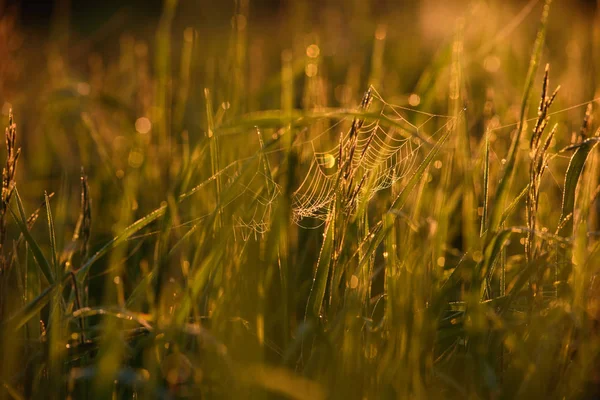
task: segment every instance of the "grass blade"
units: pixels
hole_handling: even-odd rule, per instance
[[[531,57],[520,108],[520,115],[516,133],[512,141],[506,161],[503,175],[496,190],[493,209],[490,218],[489,226],[493,232],[500,227],[500,223],[501,215],[504,203],[508,195],[509,183],[512,179],[517,161],[517,152],[525,126],[528,106],[535,76],[541,57],[545,39],[550,4],[552,0],[546,0],[541,19],[533,52]]]
[[[561,236],[571,236],[573,233],[573,217],[575,199],[578,183],[584,168],[585,163],[590,153],[600,140],[600,131],[597,131],[596,136],[586,140],[579,145],[570,160],[565,178],[563,193],[561,213],[558,234]]]
[[[482,238],[487,230],[488,217],[488,213],[489,185],[489,177],[490,151],[489,132],[487,132],[485,136],[485,144],[484,167],[484,177],[483,188],[483,211],[481,221],[480,231],[480,235]]]
[[[53,265],[54,269],[54,273],[57,277],[60,273],[57,253],[56,242],[56,238],[54,221],[51,210],[49,197],[47,193],[44,194],[45,201],[45,205],[47,214],[49,234],[51,251],[51,261]]]
[[[60,286],[70,278],[70,274],[65,274],[61,277],[60,282],[55,282],[50,267],[41,250],[25,226],[21,226],[19,219],[12,213],[17,221],[28,243],[32,248],[32,252],[37,262],[41,262],[44,267],[41,267],[44,274],[48,273],[48,277],[52,279],[51,284],[37,297],[14,314],[9,321],[10,325],[16,329],[20,327],[39,311],[48,303],[50,295],[54,293]],[[167,206],[162,206],[149,214],[133,223],[120,234],[105,245],[92,256],[86,262],[80,269],[76,271],[76,276],[80,281],[88,273],[92,265],[109,252],[113,248],[127,241],[127,239],[137,232],[164,215]]]
[[[320,252],[307,305],[305,318],[310,316],[319,317],[321,312],[322,305],[325,294],[329,273],[334,245],[335,227],[335,209],[333,209],[330,215],[325,232],[325,237]]]
[[[40,247],[27,228],[27,220],[23,205],[17,189],[15,188],[14,192],[19,215],[17,216],[11,208],[10,211],[22,234],[29,245],[36,261],[42,272],[50,284],[54,284],[55,278],[50,264],[44,255]]]

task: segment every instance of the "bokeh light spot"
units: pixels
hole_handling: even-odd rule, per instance
[[[318,57],[320,53],[320,49],[318,45],[314,44],[312,44],[308,46],[306,52],[307,56],[311,58],[316,58]]]
[[[148,118],[144,117],[143,117],[136,119],[135,125],[136,131],[141,134],[146,134],[150,132],[152,126],[151,122]]]

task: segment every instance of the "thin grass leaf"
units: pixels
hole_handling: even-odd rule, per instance
[[[509,183],[512,179],[517,161],[518,149],[525,124],[528,106],[535,76],[541,57],[545,39],[550,4],[552,0],[546,0],[541,19],[532,55],[530,61],[520,108],[519,121],[516,132],[513,138],[506,161],[504,168],[504,172],[497,188],[494,200],[494,204],[490,218],[489,227],[493,232],[501,226],[500,221],[505,200],[508,195]]]
[[[78,280],[84,279],[92,265],[109,252],[113,248],[127,241],[127,239],[137,232],[164,215],[167,206],[162,206],[135,222],[128,227],[119,235],[113,239],[99,250],[75,273]],[[14,314],[9,321],[9,325],[15,329],[17,329],[22,326],[48,303],[50,295],[54,293],[63,284],[72,276],[67,273],[62,276],[59,283],[52,280],[52,284],[45,289],[41,294]],[[37,257],[41,257],[41,261],[49,275],[52,279],[50,265],[44,257],[36,243],[24,226],[19,225],[28,243],[32,248],[32,252],[39,264]],[[19,224],[19,220],[13,212],[15,219]],[[24,211],[21,215],[24,216]]]
[[[57,282],[51,285],[46,287],[38,296],[23,307],[7,320],[4,324],[0,325],[1,330],[7,327],[12,331],[16,331],[20,328],[41,311],[44,306],[48,303],[50,295],[57,289]],[[65,275],[65,282],[69,277],[69,275]]]
[[[16,215],[12,209],[9,209],[20,230],[31,249],[33,255],[39,267],[49,283],[53,284],[55,280],[54,274],[50,264],[44,255],[41,249],[27,227],[27,220],[21,199],[17,189],[15,188],[14,192],[19,216]]]
[[[220,169],[218,137],[215,128],[214,116],[210,91],[205,87],[204,92],[206,104],[207,125],[207,136],[209,141],[211,172],[211,176],[215,176]],[[222,213],[220,208],[221,200],[222,184],[220,176],[219,174],[215,179],[216,197],[216,201],[219,207],[217,222],[217,227],[220,227],[222,223]]]
[[[2,385],[4,389],[10,395],[12,399],[17,400],[25,400],[25,398],[17,389],[7,382],[6,381],[2,381]]]
[[[504,210],[500,219],[500,226],[502,226],[506,221],[517,209],[518,204],[525,198],[529,190],[529,183],[513,200],[505,210]]]
[[[50,242],[51,254],[51,261],[53,265],[54,269],[54,273],[57,277],[60,273],[59,268],[57,247],[56,244],[56,237],[55,230],[54,221],[51,210],[49,197],[47,193],[45,193],[44,196],[47,215]]]
[[[130,225],[118,235],[110,241],[89,258],[76,273],[78,279],[83,278],[88,273],[91,266],[106,254],[113,248],[125,242],[134,234],[159,218],[165,214],[167,206],[163,205]]]
[[[335,208],[330,215],[325,232],[324,240],[322,245],[314,274],[313,280],[307,305],[305,318],[312,316],[318,318],[321,314],[321,309],[325,295],[326,288],[329,277],[329,272],[333,254],[335,230]]]
[[[489,193],[489,175],[490,155],[490,151],[489,132],[487,132],[485,136],[485,153],[484,157],[483,194],[483,211],[481,221],[480,231],[480,235],[482,238],[487,230],[488,216],[488,212],[489,203],[488,205]]]
[[[307,126],[319,120],[326,119],[334,119],[357,118],[369,122],[379,122],[383,125],[398,129],[398,134],[405,138],[409,138],[416,137],[430,145],[434,142],[428,137],[423,136],[420,131],[401,119],[394,119],[382,114],[378,112],[370,112],[357,110],[354,108],[321,108],[317,111],[292,110],[288,116],[284,111],[276,110],[269,110],[250,113],[242,116],[238,119],[226,124],[220,126],[217,130],[220,135],[237,134],[246,130],[253,129],[257,126],[263,128],[269,128],[278,127],[287,120],[292,117],[293,127]]]
[[[577,149],[571,158],[568,166],[565,178],[559,227],[556,233],[562,236],[571,236],[573,233],[573,218],[568,216],[573,215],[577,186],[579,181],[586,161],[588,156],[600,140],[600,137],[596,136],[586,140],[576,147]],[[600,132],[598,129],[597,136]]]
[[[509,238],[512,233],[516,232],[511,229],[503,229],[494,235],[494,236],[486,248],[485,251],[483,260],[479,263],[476,269],[478,273],[475,277],[475,279],[482,279],[481,283],[489,282],[491,279],[491,274],[493,270],[492,266],[496,261],[502,250],[506,245]],[[481,300],[484,300],[485,296],[490,294],[487,291],[489,285],[485,285],[481,284]]]

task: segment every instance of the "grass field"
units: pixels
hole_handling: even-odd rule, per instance
[[[54,398],[359,399],[591,399],[600,397],[600,170],[598,112],[600,100],[600,5],[582,1],[424,1],[396,2],[357,0],[226,1],[220,3],[166,0],[157,16],[128,7],[98,21],[69,14],[69,1],[57,1],[53,18],[45,28],[20,23],[19,10],[6,7],[0,16],[0,103],[6,139],[0,208],[0,399]]]

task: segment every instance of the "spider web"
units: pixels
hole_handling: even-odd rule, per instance
[[[353,161],[361,170],[363,175],[370,173],[375,184],[361,194],[363,200],[368,200],[381,190],[389,187],[410,173],[418,160],[421,147],[433,144],[437,135],[445,129],[452,129],[456,117],[431,113],[388,103],[373,89],[374,107],[379,107],[370,122],[359,128],[358,157]],[[186,198],[210,186],[220,177],[235,191],[235,195],[222,205],[221,209],[233,207],[234,232],[240,232],[243,240],[263,235],[270,230],[274,206],[281,195],[281,189],[265,168],[265,159],[288,150],[284,147],[266,151],[259,137],[258,144],[262,148],[258,153],[254,150],[232,161],[222,169],[179,197]],[[322,117],[330,126],[310,131],[312,138],[297,141],[292,145],[301,156],[303,172],[301,182],[292,196],[293,219],[302,228],[316,228],[321,225],[302,226],[302,219],[309,218],[324,222],[331,208],[335,193],[335,178],[338,170],[337,159],[340,147],[349,145],[349,129],[353,116],[343,117]],[[190,227],[191,232],[205,219],[215,212],[211,207],[203,214],[172,228]],[[549,113],[555,115],[600,102],[600,97]],[[502,125],[498,123],[488,128],[488,133],[516,127],[518,123]],[[251,169],[250,177],[244,181],[235,179],[245,167]],[[162,233],[158,230],[130,237],[128,241]],[[553,158],[570,159],[570,156],[556,153]],[[374,145],[370,150],[365,151],[370,136]],[[490,148],[492,154],[499,163],[501,158]],[[536,121],[537,117],[531,117],[526,122]],[[556,186],[562,187],[559,181],[555,178]],[[253,148],[250,143],[245,149]],[[408,129],[401,129],[403,123]]]
[[[303,220],[308,219],[324,222],[333,205],[339,184],[341,154],[353,147],[355,156],[350,160],[354,183],[364,181],[365,185],[358,185],[361,189],[357,194],[358,202],[367,202],[380,191],[387,189],[411,173],[420,157],[421,147],[434,144],[436,135],[444,129],[449,129],[455,117],[424,112],[414,109],[388,103],[371,87],[371,107],[367,113],[337,109],[330,113],[325,112],[298,135],[292,145],[300,160],[297,172],[299,184],[291,195],[292,219],[298,226],[316,228],[314,224],[303,225]],[[287,148],[266,149],[260,130],[256,127],[256,144],[260,150],[256,152],[252,139],[240,150],[251,152],[233,159],[230,164],[190,191],[188,195],[210,185],[218,178],[232,195],[220,208],[230,208],[234,233],[244,241],[264,235],[270,229],[276,202],[282,195],[282,190],[271,174],[284,159],[281,155],[286,152]],[[352,134],[352,127],[357,117],[366,119]]]
[[[245,208],[245,212],[238,215],[234,215],[234,229],[238,229],[243,240],[246,241],[252,236],[256,238],[263,235],[268,232],[271,225],[272,214],[274,205],[281,192],[279,185],[266,173],[259,168],[250,183],[257,179],[265,181],[264,190],[257,191],[251,188],[250,185],[244,185],[244,193],[249,205]]]
[[[356,133],[356,137],[351,136],[350,129],[339,132],[339,141],[337,145],[320,151],[319,147],[325,147],[319,143],[328,132],[330,137],[338,126],[343,124],[337,124],[308,142],[312,156],[306,175],[294,193],[292,198],[294,221],[299,224],[304,217],[325,220],[334,202],[340,164],[340,150],[347,150],[356,139],[355,155],[351,161],[353,170],[357,171],[355,182],[363,180],[369,182],[358,194],[359,201],[368,201],[379,191],[389,188],[395,183],[407,176],[412,170],[419,157],[419,150],[423,146],[422,131],[426,125],[433,125],[436,120],[445,119],[445,124],[454,117],[427,113],[388,103],[372,88],[373,103],[371,107],[377,109],[376,116],[361,126]]]

